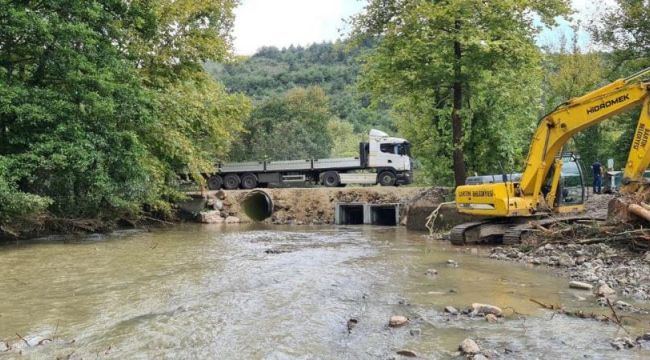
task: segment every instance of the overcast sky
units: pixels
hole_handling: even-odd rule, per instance
[[[340,31],[344,26],[343,19],[363,10],[364,0],[244,0],[241,6],[236,9],[236,17],[234,33],[235,39],[235,53],[243,55],[252,55],[259,47],[266,46],[287,47],[293,44],[305,46],[314,43],[326,41],[333,41],[340,37]],[[594,9],[601,8],[603,4],[612,4],[614,0],[571,0],[577,13],[574,18],[581,19],[585,24],[595,16]],[[537,42],[541,45],[551,45],[556,42],[562,32],[569,36],[571,32],[568,22],[562,22],[558,28],[542,32]],[[579,35],[580,43],[583,47],[589,46],[589,35],[583,30]],[[598,3],[599,7],[593,6],[594,2]]]

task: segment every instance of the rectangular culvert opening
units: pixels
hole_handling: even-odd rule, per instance
[[[390,226],[396,226],[398,223],[399,211],[397,205],[388,205],[384,206],[371,206],[371,225]]]
[[[342,204],[338,205],[339,212],[337,221],[338,220],[337,224],[344,225],[359,225],[364,223],[364,209],[363,205],[359,204],[346,204],[348,205]]]

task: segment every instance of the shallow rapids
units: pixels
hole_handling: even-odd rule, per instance
[[[497,351],[504,358],[591,358],[595,359],[644,358],[650,352],[613,350],[609,341],[626,333],[614,325],[556,315],[541,309],[530,298],[575,309],[607,313],[606,309],[589,306],[593,301],[579,301],[576,295],[589,296],[567,287],[568,281],[548,272],[480,257],[402,229],[361,227],[302,227],[182,225],[171,229],[148,232],[122,232],[77,238],[35,240],[0,247],[0,338],[13,348],[0,354],[0,358],[23,356],[38,358],[116,358],[313,359],[372,359],[401,358],[396,352],[407,348],[428,359],[453,358],[459,343],[468,336],[476,340],[482,348]],[[441,312],[447,304],[462,310],[475,301],[502,307],[507,317],[497,325],[481,320],[456,319]],[[650,325],[648,317],[635,316],[627,328],[636,335]],[[396,329],[386,326],[391,315],[406,315],[410,324]],[[348,331],[348,320],[354,318],[359,322]],[[429,268],[437,270],[438,275],[425,274]],[[458,267],[447,265],[449,259],[457,261]]]

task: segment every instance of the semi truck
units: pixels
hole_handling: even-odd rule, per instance
[[[225,163],[217,164],[215,173],[205,175],[209,190],[228,189],[250,189],[272,185],[302,183],[319,184],[328,187],[344,186],[348,184],[379,184],[383,186],[396,186],[404,184],[411,184],[413,176],[409,142],[405,139],[389,136],[384,132],[374,129],[369,132],[369,141],[359,143],[359,157],[291,160],[277,161],[260,161]]]

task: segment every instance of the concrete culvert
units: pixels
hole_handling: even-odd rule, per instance
[[[273,204],[271,196],[267,192],[260,190],[254,190],[247,194],[240,203],[242,209],[249,218],[254,221],[262,221],[270,217],[273,212]]]

